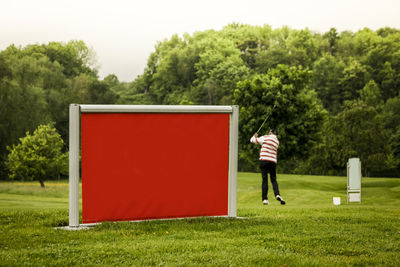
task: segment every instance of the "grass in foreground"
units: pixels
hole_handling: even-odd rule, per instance
[[[54,229],[55,226],[68,225],[68,183],[47,183],[47,188],[43,191],[37,183],[0,183],[0,266],[25,265],[41,266],[46,265],[83,265],[87,266],[100,265],[138,265],[142,266],[161,265],[184,265],[285,266],[324,266],[373,265],[400,266],[400,179],[363,178],[363,204],[344,204],[337,206],[332,205],[332,196],[340,196],[343,204],[346,199],[346,178],[290,175],[277,175],[281,192],[287,203],[284,207],[274,200],[270,191],[271,206],[261,205],[260,174],[240,173],[238,179],[238,215],[248,219],[216,218],[203,218],[165,221],[105,223],[84,231],[67,231]]]

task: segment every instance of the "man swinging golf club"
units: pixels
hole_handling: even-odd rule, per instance
[[[263,136],[259,137],[257,132],[251,137],[250,142],[252,143],[261,145],[260,156],[260,166],[262,177],[262,200],[264,205],[269,205],[268,196],[268,173],[269,173],[275,196],[276,199],[283,205],[287,204],[280,195],[276,176],[277,154],[278,149],[279,145],[279,141],[277,137],[277,132],[275,129],[271,129],[268,134]]]

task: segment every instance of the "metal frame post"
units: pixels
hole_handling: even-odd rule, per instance
[[[228,217],[237,217],[237,178],[238,156],[238,135],[239,113],[239,106],[232,106],[232,112],[230,115],[230,123],[229,146],[229,173],[228,178],[229,176],[228,189]]]
[[[80,105],[76,104],[71,104],[69,110],[69,227],[79,227],[79,166],[80,132]]]

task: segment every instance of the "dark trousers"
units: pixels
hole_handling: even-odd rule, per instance
[[[270,178],[273,188],[275,196],[280,194],[279,193],[279,189],[278,184],[276,178],[276,165],[274,162],[268,161],[260,161],[260,166],[262,177],[262,200],[267,199],[268,199],[268,173],[270,174]]]

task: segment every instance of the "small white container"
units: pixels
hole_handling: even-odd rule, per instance
[[[341,198],[339,197],[333,197],[333,204],[336,205],[340,205],[341,203]]]

